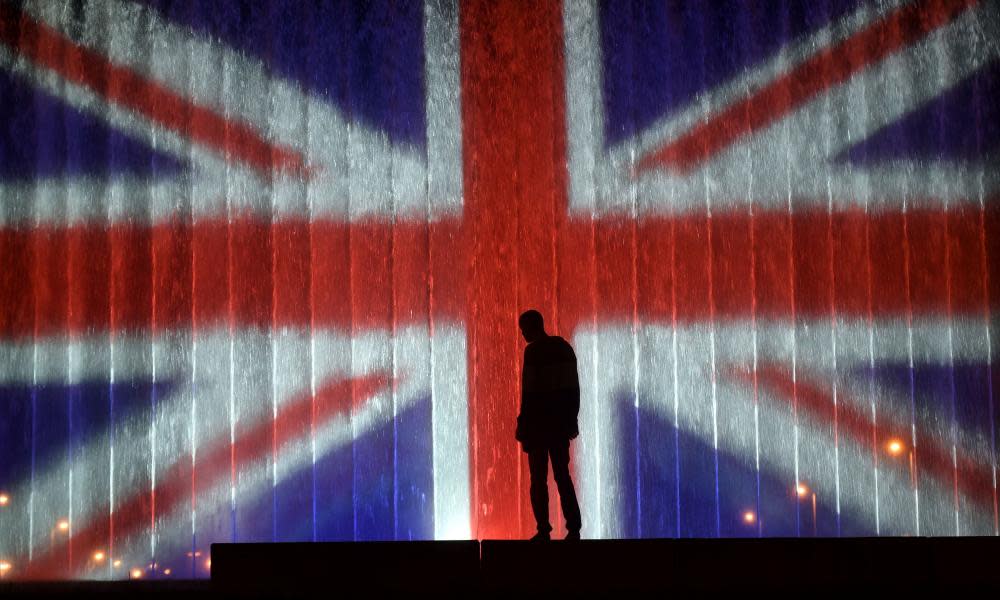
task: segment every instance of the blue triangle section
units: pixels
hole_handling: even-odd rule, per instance
[[[78,110],[0,69],[0,181],[12,182],[57,177],[90,176],[98,178],[112,178],[123,175],[155,178],[174,174],[185,169],[185,164],[173,157],[156,151],[139,141],[111,128],[101,120]]]
[[[390,0],[332,0],[325,2],[294,0],[270,0],[266,2],[248,2],[244,0],[142,0],[170,20],[216,38],[263,61],[268,67],[337,105],[346,118],[384,131],[392,141],[424,148],[426,140],[425,93],[424,15],[422,2]]]
[[[863,165],[876,164],[896,159],[957,161],[982,159],[993,153],[1000,144],[1000,72],[1000,61],[988,65],[935,99],[842,152],[836,157],[835,161]]]
[[[686,2],[682,0],[603,0],[599,7],[606,142],[610,145],[636,134],[663,117],[681,110],[698,96],[780,51],[782,47],[854,11],[861,0],[815,0],[807,2],[747,2],[743,0],[716,0],[701,2]]]
[[[31,476],[32,468],[45,469],[66,460],[70,453],[93,437],[107,432],[112,425],[120,424],[131,418],[148,423],[150,409],[155,404],[171,400],[172,394],[179,386],[175,381],[156,382],[140,379],[115,382],[92,380],[72,384],[43,382],[36,385],[25,383],[0,384],[0,466],[0,489],[10,489]]]

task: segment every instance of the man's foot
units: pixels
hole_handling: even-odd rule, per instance
[[[567,540],[577,540],[577,541],[581,539],[579,530],[575,530],[577,531],[570,530],[564,539]]]
[[[550,541],[550,532],[537,532],[529,541]]]

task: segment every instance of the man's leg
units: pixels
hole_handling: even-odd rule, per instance
[[[547,486],[548,464],[548,449],[544,447],[539,447],[528,452],[530,480],[530,499],[537,526],[538,532],[548,534],[552,529],[548,517],[548,501]]]
[[[550,452],[554,477],[560,496],[561,507],[566,520],[567,531],[576,533],[580,531],[582,524],[580,511],[569,469],[569,440],[554,444],[550,448]]]

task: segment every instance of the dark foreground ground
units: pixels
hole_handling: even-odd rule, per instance
[[[841,592],[953,594],[957,592],[1000,593],[1000,537],[977,538],[716,539],[596,540],[537,543],[518,541],[367,542],[271,544],[217,544],[212,547],[212,579],[199,581],[0,582],[0,598],[65,598],[96,597],[119,598],[321,598],[375,596],[483,596],[508,597],[559,594],[602,595],[624,592],[659,595],[675,593],[777,591],[805,594]]]

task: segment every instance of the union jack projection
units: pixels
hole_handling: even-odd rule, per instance
[[[527,494],[527,464],[514,440],[521,350],[516,316],[532,306],[577,349],[582,389],[580,431],[572,457],[587,537],[934,535],[998,535],[997,417],[992,359],[1000,130],[1000,11],[995,1],[915,0],[792,2],[391,2],[27,0],[0,4],[0,576],[14,578],[206,577],[211,542],[522,537],[534,529]]]

